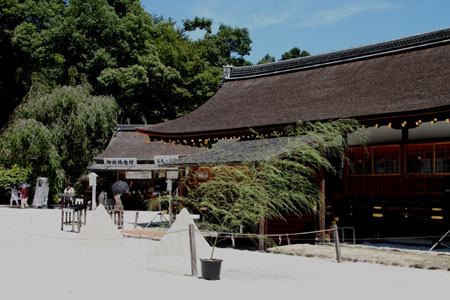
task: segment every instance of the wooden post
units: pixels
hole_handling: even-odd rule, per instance
[[[134,225],[134,229],[138,228],[137,227],[138,218],[139,214],[139,211],[136,211],[135,220]]]
[[[319,230],[321,230],[320,234],[319,235],[319,244],[324,244],[325,242],[325,219],[326,215],[325,210],[325,180],[322,176],[321,185],[320,204],[320,209],[319,207],[320,212],[319,221]]]
[[[77,227],[78,233],[80,232],[82,221],[82,214],[81,216],[82,210],[81,211],[82,207],[80,205],[79,210],[77,214],[77,219],[78,219],[77,223],[78,221]]]
[[[61,201],[62,204],[61,209],[61,231],[63,231],[64,221],[64,203],[62,199]]]
[[[194,224],[189,224],[189,237],[190,245],[191,265],[191,270],[192,276],[198,276],[197,265],[197,255],[196,251],[195,234],[195,229]]]
[[[261,251],[265,251],[265,240],[266,226],[266,222],[265,217],[263,217],[260,219],[259,226],[259,238],[258,243],[260,252]]]
[[[339,239],[338,228],[336,224],[333,224],[332,226],[334,238],[335,244],[336,254],[336,258],[338,263],[341,263],[342,259],[341,258],[340,244]]]

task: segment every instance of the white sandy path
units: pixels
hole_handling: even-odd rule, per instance
[[[94,247],[84,246],[74,239],[78,234],[60,230],[59,214],[58,210],[12,209],[0,208],[0,299],[179,299],[282,299],[288,297],[292,299],[392,299],[447,299],[450,295],[450,271],[425,270],[349,262],[341,264],[310,258],[227,249],[218,249],[216,256],[224,259],[221,281],[208,281],[186,276],[148,270],[148,252],[159,242],[143,239],[124,239],[122,245],[114,247]],[[134,219],[134,212],[126,212],[126,225]]]

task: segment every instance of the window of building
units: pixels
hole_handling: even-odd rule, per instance
[[[450,144],[437,144],[435,147],[435,172],[438,173],[450,173]]]
[[[432,143],[431,145],[408,145],[405,147],[406,171],[407,174],[428,174],[434,172],[434,151]]]
[[[372,174],[372,166],[371,153],[365,148],[351,148],[348,153],[349,163],[348,161],[349,175],[357,175]]]
[[[400,168],[399,170],[400,160],[400,146],[390,146],[388,147],[377,147],[373,148],[374,170],[374,174],[399,174]]]

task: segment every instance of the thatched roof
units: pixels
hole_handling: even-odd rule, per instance
[[[250,128],[262,128],[282,126],[301,120],[306,121],[325,120],[350,117],[362,120],[381,116],[402,115],[434,110],[450,110],[450,28],[438,31],[387,42],[320,55],[256,66],[232,68],[221,89],[204,104],[186,116],[163,123],[142,127],[137,130],[154,137],[178,137],[201,136],[229,132],[244,132]]]
[[[226,164],[238,164],[242,162],[249,162],[269,160],[299,147],[299,145],[313,142],[314,138],[310,136],[303,136],[301,137],[287,137],[271,138],[241,141],[237,139],[225,140],[221,140],[211,146],[212,148],[181,158],[168,165],[173,166],[177,166],[200,165],[221,163]]]
[[[98,156],[94,158],[94,161],[103,162],[103,158],[135,158],[139,161],[146,162],[152,161],[155,155],[175,155],[186,156],[202,150],[198,148],[172,144],[161,142],[146,142],[147,137],[144,135],[136,132],[136,127],[144,125],[118,125],[118,126],[106,149]]]

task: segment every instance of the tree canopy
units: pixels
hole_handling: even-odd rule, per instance
[[[0,113],[0,166],[8,170],[15,165],[21,168],[30,169],[30,176],[49,176],[53,186],[58,187],[63,181],[72,180],[81,175],[96,152],[104,148],[116,123],[157,123],[176,118],[190,112],[210,98],[218,90],[223,66],[228,64],[239,66],[252,64],[244,58],[250,53],[252,41],[248,29],[221,24],[214,33],[211,19],[197,17],[191,20],[185,20],[180,28],[171,19],[146,13],[139,0],[9,0],[0,2],[0,87],[2,109]],[[189,31],[204,30],[204,36],[197,40],[190,39]]]
[[[246,28],[234,28],[221,24],[217,33],[211,33],[212,20],[196,18],[192,21],[185,21],[185,29],[180,29],[169,19],[151,15],[143,10],[139,0],[20,0],[0,2],[0,65],[2,72],[0,79],[0,90],[4,107],[2,126],[36,80],[45,80],[51,87],[89,83],[92,87],[92,93],[97,95],[108,94],[115,97],[122,111],[119,121],[137,123],[156,123],[181,116],[206,101],[219,87],[222,66],[229,63],[236,65],[247,62],[242,58],[251,51],[249,33]],[[192,41],[186,32],[197,28],[204,29],[208,32],[203,39]]]
[[[283,54],[282,55],[280,60],[285,60],[302,57],[310,56],[310,54],[309,52],[304,50],[300,50],[300,48],[296,47],[295,47],[288,51]]]
[[[267,53],[262,59],[257,62],[257,64],[262,64],[274,62],[276,61],[274,57]]]
[[[12,168],[16,165],[30,170],[30,175],[34,179],[40,176],[48,177],[53,188],[60,190],[65,183],[76,180],[83,173],[93,157],[104,149],[110,138],[116,122],[118,106],[112,97],[100,96],[90,96],[88,86],[69,87],[65,86],[51,91],[37,88],[29,94],[24,102],[16,110],[6,129],[0,134],[0,164],[6,168]]]

